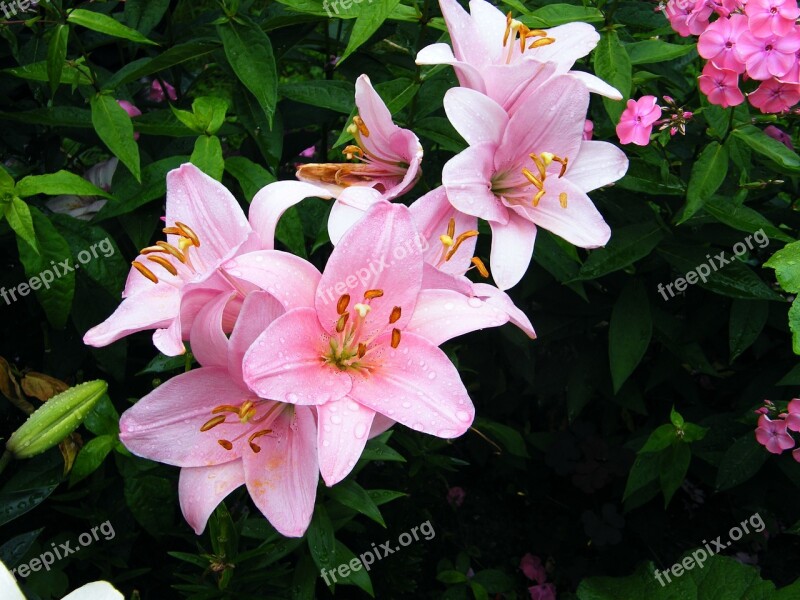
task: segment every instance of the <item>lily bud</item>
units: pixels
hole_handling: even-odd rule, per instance
[[[42,453],[58,444],[76,429],[107,390],[107,382],[100,380],[95,380],[72,387],[53,397],[32,414],[28,419],[7,441],[6,448],[16,459],[29,458]]]

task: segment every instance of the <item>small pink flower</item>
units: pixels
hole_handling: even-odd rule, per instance
[[[699,37],[697,47],[698,52],[702,57],[712,61],[717,68],[733,70],[738,73],[745,72],[745,64],[739,58],[735,51],[737,41],[741,34],[747,30],[747,18],[741,15],[734,15],[729,19],[719,19],[710,25]]]
[[[548,584],[537,585],[529,587],[528,589],[531,600],[556,600],[556,587],[551,583],[546,583]]]
[[[530,580],[540,584],[544,583],[547,578],[546,571],[539,557],[535,556],[530,553],[526,553],[521,559],[519,567],[525,576]]]
[[[785,417],[788,429],[794,431],[800,432],[800,399],[794,399],[789,402],[788,409],[788,413]],[[776,128],[772,127],[775,129],[788,138],[788,136]],[[789,138],[790,149],[792,149],[791,145],[791,141]],[[764,133],[767,133],[768,128],[766,128]]]
[[[779,36],[785,36],[791,32],[800,13],[796,0],[749,0],[745,7],[745,13],[749,19],[749,26],[754,35],[764,38],[774,35]]]
[[[781,454],[783,451],[794,447],[795,442],[791,435],[786,432],[787,426],[786,422],[782,420],[772,420],[765,415],[761,415],[758,420],[758,426],[755,431],[755,436],[757,440],[761,445],[765,446],[770,453]]]
[[[711,103],[725,108],[741,104],[744,100],[744,96],[738,86],[738,76],[736,72],[731,70],[716,68],[713,63],[709,62],[705,66],[701,75],[698,80],[699,88],[708,98]]]
[[[726,18],[736,11],[737,11],[743,8],[744,4],[742,0],[712,0],[713,9],[721,18]]]
[[[800,101],[800,85],[784,83],[774,79],[770,79],[765,81],[753,92],[748,95],[748,99],[751,105],[757,108],[763,113],[780,113],[788,110]]]
[[[454,486],[448,490],[447,497],[447,502],[454,508],[459,508],[463,504],[466,494],[465,490],[458,486]]]
[[[653,126],[662,114],[662,109],[657,104],[657,98],[653,96],[643,96],[637,101],[630,99],[627,103],[627,107],[623,112],[616,128],[617,135],[623,145],[631,143],[645,147],[649,142]]]
[[[764,133],[782,143],[789,149],[793,151],[794,149],[790,135],[778,128],[772,125],[770,125],[764,129]],[[792,401],[795,403],[795,411],[800,417],[800,399],[793,399],[789,405],[791,414]]]
[[[714,9],[704,0],[669,0],[665,12],[673,29],[680,35],[684,37],[701,34],[709,24],[709,19]]]
[[[173,102],[177,100],[177,96],[176,89],[169,83],[165,81],[163,88],[160,81],[156,80],[153,80],[149,91],[148,98],[151,102],[163,103],[167,97]]]
[[[774,77],[779,78],[788,74],[794,66],[797,59],[796,55],[800,47],[800,32],[796,29],[786,35],[782,36],[775,35],[765,38],[758,37],[751,31],[745,31],[739,37],[736,44],[735,51],[739,59],[746,64],[747,73],[751,78],[762,81]]]
[[[753,412],[760,415],[765,415],[769,413],[769,409],[765,407],[762,407],[758,409]]]
[[[128,115],[132,118],[139,116],[142,114],[141,110],[131,103],[125,100],[117,100],[118,105],[123,108]],[[134,135],[134,139],[138,141],[140,135],[137,131]]]
[[[593,135],[594,125],[592,121],[586,118],[584,125],[583,136],[584,141],[588,141],[592,140]]]
[[[313,157],[316,151],[316,147],[317,146],[313,145],[300,152],[299,155],[300,157],[309,158]]]

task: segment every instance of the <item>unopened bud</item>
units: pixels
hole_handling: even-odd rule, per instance
[[[18,459],[34,457],[57,445],[78,427],[107,390],[107,382],[100,380],[95,380],[72,387],[50,399],[32,414],[28,419],[7,441],[6,448]]]

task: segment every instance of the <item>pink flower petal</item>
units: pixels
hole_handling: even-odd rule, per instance
[[[335,202],[328,217],[328,233],[332,244],[336,245],[350,228],[363,217],[366,212],[371,206],[380,201],[385,201],[381,193],[373,188],[358,186],[352,186],[343,190]]]
[[[269,250],[274,249],[274,235],[279,219],[287,209],[308,197],[331,198],[332,194],[324,188],[313,184],[299,181],[279,181],[267,185],[254,196],[249,211],[249,221],[252,227],[259,235],[262,245],[262,249]]]
[[[529,266],[536,237],[537,227],[531,220],[510,211],[510,218],[507,224],[491,223],[492,239],[490,265],[491,274],[498,288],[504,290],[511,288],[521,280]]]
[[[536,339],[536,334],[530,321],[523,311],[518,308],[510,297],[504,292],[493,286],[487,284],[475,283],[473,287],[475,295],[489,304],[493,305],[507,315],[510,322],[522,330],[529,338]]]
[[[230,338],[227,360],[228,370],[232,378],[243,382],[242,367],[242,362],[246,352],[257,338],[271,323],[285,312],[284,307],[269,293],[261,291],[256,291],[248,294],[244,301],[235,327]]]
[[[491,179],[495,172],[494,159],[497,147],[492,144],[481,144],[469,147],[449,160],[443,167],[442,182],[447,192],[448,199],[455,208],[466,214],[492,221],[503,223],[508,222],[508,212],[492,191]]]
[[[418,431],[444,438],[452,438],[463,434],[470,426],[474,417],[474,408],[455,367],[440,349],[419,335],[404,332],[399,347],[393,350],[389,343],[391,337],[387,334],[376,339],[375,344],[382,347],[380,368],[374,370],[369,377],[354,376],[353,387],[349,396],[365,406]]]
[[[246,452],[243,457],[245,477],[248,491],[259,509],[282,535],[289,537],[301,537],[309,526],[313,511],[319,474],[316,443],[316,426],[311,409],[296,406],[292,411],[282,413],[272,424],[273,433],[259,438],[260,453]]]
[[[320,472],[328,487],[332,486],[344,479],[352,470],[363,452],[376,412],[346,397],[340,400],[326,403],[317,407],[318,423],[318,438],[317,442]]]
[[[612,144],[599,141],[584,141],[576,158],[570,162],[567,176],[570,182],[584,192],[588,192],[621,179],[627,171],[629,164],[628,159],[624,152]]]
[[[205,467],[191,467],[181,469],[178,488],[181,511],[185,519],[197,535],[201,535],[204,530],[209,517],[226,496],[245,483],[243,465],[241,460],[234,460],[227,463],[215,466]]]
[[[509,118],[502,106],[493,100],[477,91],[466,88],[456,87],[449,90],[445,95],[443,103],[448,118],[455,129],[470,145],[488,143],[499,145],[504,130],[508,123]]]
[[[198,313],[191,330],[190,338],[193,355],[203,367],[227,367],[228,355],[228,339],[223,329],[223,316],[228,303],[235,295],[235,291],[230,294],[220,294],[211,302],[204,305]]]
[[[332,366],[325,365],[320,358],[328,348],[329,338],[318,322],[316,312],[310,308],[298,308],[288,312],[277,319],[259,336],[245,355],[243,361],[243,373],[246,384],[261,397],[301,405],[317,405],[343,398],[350,390],[352,384],[349,375]]]
[[[410,332],[423,337],[437,346],[455,337],[483,328],[501,326],[509,320],[508,314],[499,309],[492,303],[485,302],[477,297],[469,297],[451,290],[421,290],[414,314],[403,333]]]

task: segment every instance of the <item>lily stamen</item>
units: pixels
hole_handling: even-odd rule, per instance
[[[141,263],[137,261],[133,261],[131,264],[144,276],[148,279],[154,283],[159,283],[158,279],[146,266]]]
[[[478,271],[481,276],[485,278],[489,278],[489,272],[485,265],[481,259],[477,257],[472,257],[471,261],[474,266]]]
[[[178,272],[176,268],[165,258],[161,256],[154,256],[148,255],[147,259],[160,265],[172,275],[177,276]]]
[[[200,431],[203,432],[207,431],[225,422],[226,416],[222,415],[214,417],[201,426]]]

